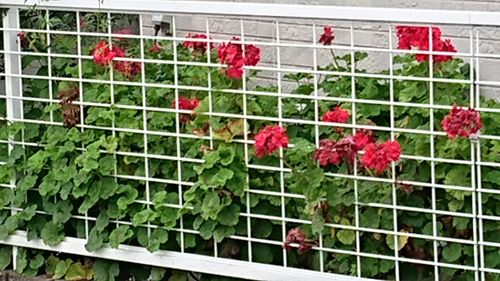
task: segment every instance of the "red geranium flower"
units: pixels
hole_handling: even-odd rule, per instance
[[[311,244],[307,242],[306,237],[304,233],[301,229],[297,227],[297,228],[290,229],[287,235],[286,240],[284,243],[283,248],[289,251],[290,250],[292,249],[291,244],[299,244],[299,246],[298,250],[301,252],[305,252],[310,250],[312,246]]]
[[[249,66],[253,66],[257,65],[260,60],[260,49],[253,45],[245,45],[243,54],[243,47],[241,43],[235,42],[241,40],[237,37],[233,37],[231,42],[225,43],[220,44],[218,48],[218,58],[220,63],[227,65],[226,74],[228,78],[233,79],[241,79],[243,75],[243,66],[247,65]]]
[[[199,106],[200,102],[198,99],[194,98],[190,99],[182,96],[179,96],[178,100],[179,104],[178,105],[178,109],[185,110],[194,110]],[[185,123],[189,122],[191,118],[190,115],[186,114],[181,114],[180,117],[180,121],[181,123]],[[177,108],[177,105],[175,100],[173,100],[171,105],[173,109]]]
[[[325,122],[344,123],[348,122],[350,115],[349,111],[343,109],[339,106],[336,106],[334,109],[327,112],[323,115],[322,120]]]
[[[214,47],[214,43],[212,42],[211,41],[208,45],[207,42],[195,41],[197,42],[193,41],[186,40],[182,45],[186,48],[191,49],[195,52],[200,53],[205,53],[209,44],[211,51]],[[186,37],[187,38],[200,39],[208,39],[207,35],[205,34],[193,34],[189,33]]]
[[[453,139],[457,136],[467,138],[474,134],[476,134],[483,126],[479,112],[471,108],[463,109],[455,105],[454,105],[452,109],[448,115],[443,119],[441,123],[443,130],[447,132],[449,138]]]
[[[141,71],[141,64],[140,62],[120,61],[116,61],[114,64],[115,69],[121,73],[125,77],[131,80]]]
[[[19,32],[17,35],[19,39],[21,42],[25,40],[26,40],[26,33],[24,32]]]
[[[158,42],[154,42],[154,44],[150,47],[149,51],[153,53],[157,53],[162,51],[162,47],[161,46]]]
[[[326,122],[343,123],[347,123],[349,119],[350,115],[349,111],[343,109],[339,106],[336,106],[334,109],[327,112],[323,115],[322,120],[322,121]],[[336,128],[336,132],[338,133],[342,132],[343,128]]]
[[[373,132],[370,130],[360,130],[362,131],[357,131],[355,135],[353,137],[354,141],[356,144],[358,150],[363,150],[368,144],[376,142],[375,141],[373,136]]]
[[[185,97],[181,96],[180,95],[178,99],[179,103],[179,109],[186,110],[193,110],[197,108],[200,103],[200,101],[199,100],[195,98],[189,99]],[[175,99],[172,103],[172,108],[176,108],[176,102]]]
[[[124,28],[115,32],[114,33],[114,34],[129,35],[133,34],[133,32],[131,28],[129,27],[125,27],[127,28]],[[119,41],[124,39],[128,39],[130,38],[117,37],[113,38],[117,41]]]
[[[332,27],[328,26],[326,26],[325,25],[323,34],[320,36],[319,43],[321,43],[324,45],[331,45],[333,40],[335,39],[335,36],[333,32]]]
[[[125,51],[119,47],[115,46],[110,47],[108,43],[104,40],[100,40],[98,44],[92,51],[91,53],[94,59],[95,63],[101,66],[106,66],[110,64],[115,57],[125,57]]]
[[[352,166],[356,158],[356,154],[360,149],[353,136],[347,136],[337,142],[333,140],[327,139],[321,140],[319,148],[315,151],[314,159],[320,162],[320,166],[337,165],[345,161]]]
[[[405,26],[397,26],[396,29],[399,42],[398,48],[407,50],[414,49],[425,51],[429,51],[430,40],[429,39],[429,27]],[[436,27],[432,27],[432,43],[433,51],[444,52],[456,52],[455,48],[449,39],[443,40],[441,37],[441,30]],[[453,59],[453,57],[449,55],[433,55],[433,61],[438,62],[445,62]],[[429,54],[417,54],[416,57],[417,61],[421,62],[425,61],[429,61]]]
[[[277,125],[269,125],[264,128],[258,132],[258,133],[255,137],[255,143],[254,145],[257,157],[262,158],[267,155],[271,155],[272,153],[280,148],[288,148],[288,137],[285,129]]]
[[[384,143],[374,143],[368,144],[365,148],[365,153],[362,158],[362,164],[367,168],[376,170],[377,174],[381,174],[384,170],[388,168],[391,162],[399,160],[401,154],[401,150],[400,145],[397,141],[388,141]]]

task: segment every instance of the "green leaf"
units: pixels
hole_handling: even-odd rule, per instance
[[[69,259],[65,259],[67,260],[60,260],[57,264],[55,268],[55,272],[53,278],[55,279],[59,279],[63,277],[72,263],[73,262]]]
[[[48,213],[53,215],[53,219],[52,221],[54,225],[61,225],[67,222],[71,217],[71,211],[73,210],[73,206],[70,202],[66,200],[66,201],[61,200],[56,203],[55,206],[56,207],[53,213]]]
[[[462,245],[458,243],[453,243],[445,246],[442,252],[443,257],[445,261],[450,262],[454,262],[458,260],[461,256],[462,252]]]
[[[142,211],[135,214],[132,220],[132,224],[135,228],[136,227],[147,222],[151,222],[155,220],[156,219],[158,215],[151,209],[146,209]]]
[[[258,238],[267,238],[271,235],[273,228],[273,224],[270,222],[266,220],[262,220],[255,223],[253,224],[251,230],[252,228],[253,236],[254,236]]]
[[[28,265],[27,250],[23,248],[19,248],[17,253],[16,260],[16,266],[15,271],[18,273],[22,274],[27,267]]]
[[[17,184],[16,189],[20,190],[25,191],[34,187],[38,178],[38,175],[25,175],[27,176],[23,176]]]
[[[75,262],[77,263],[72,263],[67,270],[65,277],[65,280],[71,281],[76,280],[83,280],[87,279],[88,275],[88,274],[84,267],[80,262]]]
[[[119,274],[120,270],[119,269],[119,263],[117,262],[98,259],[97,259],[94,264],[93,269],[93,275],[94,281],[115,281],[115,279]]]
[[[159,228],[155,228],[151,233],[151,234],[147,248],[150,252],[155,252],[159,250],[161,245],[167,242],[169,237],[168,238],[168,233],[166,230]]]
[[[56,225],[52,222],[48,222],[44,227],[41,232],[41,237],[45,244],[51,246],[55,246],[57,245],[64,240],[64,232],[62,232],[62,228],[61,227]]]
[[[213,236],[214,240],[218,243],[222,242],[224,238],[228,237],[235,234],[235,230],[234,227],[233,227],[218,225],[213,234]]]
[[[208,221],[204,221],[198,229],[202,238],[206,240],[210,239],[213,235],[213,232],[217,223],[218,222],[210,220]],[[196,225],[195,228],[196,230]]]
[[[226,208],[223,208],[219,213],[217,217],[218,222],[224,225],[229,226],[234,226],[238,224],[240,212],[240,208],[237,205],[233,204]]]
[[[225,185],[227,180],[229,180],[233,177],[234,173],[232,170],[226,168],[222,168],[215,174],[209,178],[203,174],[202,177],[202,182],[204,178],[205,180],[206,178],[206,184],[210,186],[223,186]]]
[[[101,212],[97,218],[95,227],[97,231],[102,231],[108,226],[109,222],[109,217],[107,213],[105,212]]]
[[[12,259],[12,248],[7,246],[1,246],[0,249],[0,271],[2,271],[6,269],[11,263]]]
[[[45,272],[49,275],[54,275],[55,273],[56,267],[60,259],[51,254],[47,259],[46,261],[46,265]]]
[[[470,221],[470,219],[465,217],[453,217],[453,226],[457,228],[457,230],[463,230],[467,229]]]
[[[347,230],[343,229],[337,232],[337,238],[342,244],[347,245],[352,245],[355,239],[355,232],[351,230]]]
[[[488,171],[483,177],[483,181],[484,181],[496,184],[498,186],[500,186],[500,170],[490,170],[492,171]]]
[[[44,263],[45,261],[45,259],[42,254],[38,253],[35,257],[30,260],[29,266],[30,268],[38,270]]]
[[[163,206],[161,205],[166,203],[167,196],[167,192],[165,191],[162,191],[155,193],[153,197],[153,203],[156,209],[157,208]]]
[[[51,171],[44,177],[42,182],[39,187],[39,191],[40,195],[44,196],[51,195],[56,195],[60,188],[60,183],[55,181],[55,177],[52,171]]]
[[[218,149],[218,150],[220,157],[220,163],[225,166],[226,166],[232,163],[234,159],[235,155],[235,150],[231,147],[222,147]]]
[[[151,272],[148,280],[153,281],[162,281],[166,274],[167,270],[163,268],[153,267],[151,268]]]
[[[121,187],[121,192],[118,193],[125,193],[123,196],[118,199],[117,204],[118,208],[121,210],[126,210],[130,204],[134,202],[138,195],[138,191],[130,186],[126,185]]]
[[[313,216],[312,217],[312,233],[315,234],[321,234],[324,228],[325,223],[325,219],[323,216],[323,211],[321,208],[317,208]]]
[[[118,189],[118,185],[113,177],[103,177],[97,184],[99,189],[100,189],[99,193],[99,197],[102,199],[107,199],[117,193]]]
[[[215,220],[217,219],[217,216],[221,209],[222,209],[219,196],[217,192],[211,192],[206,194],[201,206],[202,216],[205,219],[209,218]]]
[[[377,229],[379,227],[380,221],[380,215],[378,210],[373,208],[370,208],[365,211],[364,211],[360,217],[361,225],[365,227]]]
[[[10,205],[14,197],[14,193],[13,193],[12,189],[4,188],[5,189],[0,189],[0,209],[3,209],[4,206]]]
[[[220,156],[218,151],[213,151],[209,153],[205,155],[204,154],[203,160],[205,161],[203,164],[203,168],[206,169],[210,169],[220,160]],[[199,173],[200,175],[203,170],[202,170]]]
[[[109,242],[111,247],[114,248],[118,248],[119,245],[127,240],[133,236],[133,232],[128,225],[122,225],[113,230],[109,236]]]
[[[404,248],[404,247],[408,242],[409,237],[404,235],[399,235],[398,238],[398,251],[399,251]],[[386,243],[391,250],[394,250],[395,243],[394,236],[392,235],[387,235],[386,238]],[[403,230],[402,232],[404,232]]]
[[[445,185],[449,185],[468,186],[470,182],[470,176],[471,168],[467,166],[459,165],[454,165],[452,169],[446,174],[444,181]]]
[[[256,243],[252,245],[253,250],[252,253],[255,262],[265,263],[266,264],[270,264],[273,262],[274,258],[273,252],[271,248],[269,245],[257,243]]]
[[[107,238],[107,234],[104,233],[97,230],[97,226],[90,231],[87,242],[85,246],[85,247],[88,251],[92,252],[96,251],[100,249],[104,246],[104,242]]]

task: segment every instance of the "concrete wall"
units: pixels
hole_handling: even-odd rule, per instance
[[[217,0],[227,2],[252,2],[284,4],[328,5],[405,8],[440,9],[495,11],[500,11],[500,0],[357,0]],[[381,23],[371,23],[355,22],[354,42],[356,46],[388,48],[389,44],[389,25]],[[300,21],[280,20],[279,30],[281,42],[292,42],[313,43],[312,21]],[[273,42],[276,37],[276,26],[274,21],[268,19],[260,20],[244,20],[245,37],[255,41]],[[289,48],[282,46],[280,59],[283,67],[298,68],[313,68],[313,52],[309,49]],[[209,18],[210,33],[213,37],[221,39],[228,39],[233,35],[241,34],[240,23],[238,19],[217,18]],[[443,38],[451,38],[459,52],[470,53],[470,43],[469,38],[471,29],[458,26],[442,26]],[[500,54],[500,28],[480,28],[479,33],[480,40],[479,49],[480,53]],[[205,18],[201,17],[180,16],[176,18],[178,35],[182,36],[188,32],[206,32]],[[351,23],[331,21],[327,22],[316,21],[317,26],[316,33],[318,39],[323,25],[330,25],[334,27],[336,38],[334,43],[349,46],[350,35],[349,28]],[[480,59],[480,80],[500,82],[500,60],[494,59]],[[361,65],[371,72],[376,72],[389,67],[389,55],[379,52],[371,52],[367,61]],[[261,65],[276,66],[276,49],[263,47],[264,57]],[[500,88],[490,87],[480,87],[481,94],[500,99]],[[276,74],[263,72],[260,76],[262,80],[258,82],[273,84]],[[327,52],[319,52],[318,65],[324,64],[331,54]],[[393,46],[397,48],[397,41],[394,35],[392,39]],[[147,30],[152,30],[148,24]]]

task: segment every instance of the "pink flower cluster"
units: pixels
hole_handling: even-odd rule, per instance
[[[455,48],[449,39],[442,40],[441,36],[442,34],[440,29],[436,27],[428,28],[429,27],[407,26],[397,26],[396,29],[399,42],[398,48],[408,50],[415,49],[423,51],[429,51],[431,41],[432,43],[432,51],[443,52],[456,52]],[[433,62],[445,62],[453,59],[452,55],[433,55]],[[429,54],[417,54],[416,59],[420,62],[429,61]],[[432,33],[432,41],[429,38],[430,33]]]

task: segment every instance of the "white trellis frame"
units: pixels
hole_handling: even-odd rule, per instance
[[[81,73],[79,78],[56,78],[49,75],[43,77],[22,73],[21,62],[22,51],[16,37],[20,30],[19,10],[36,4],[39,9],[83,12],[88,11],[100,11],[108,13],[127,13],[139,15],[142,23],[144,14],[163,13],[174,16],[173,36],[161,38],[181,42],[185,39],[175,34],[175,16],[188,14],[198,17],[229,17],[243,20],[252,17],[276,20],[276,38],[271,42],[244,40],[245,42],[275,48],[278,54],[277,62],[270,66],[256,66],[247,68],[272,72],[278,81],[278,93],[253,92],[244,85],[242,90],[230,90],[231,93],[246,95],[265,95],[283,98],[297,97],[281,89],[281,72],[305,72],[316,76],[326,74],[353,77],[360,77],[383,78],[392,81],[401,78],[418,81],[435,82],[451,82],[446,79],[432,77],[398,77],[393,74],[391,55],[409,51],[396,50],[391,43],[385,48],[358,46],[354,43],[353,24],[350,29],[351,45],[335,46],[331,48],[353,53],[357,51],[373,51],[388,54],[390,58],[390,73],[386,75],[355,72],[354,67],[351,73],[329,72],[307,69],[296,69],[281,65],[279,57],[280,50],[284,47],[314,49],[314,65],[317,66],[316,50],[330,48],[315,44],[316,34],[312,43],[292,43],[281,41],[279,36],[280,20],[292,20],[310,21],[311,31],[316,27],[312,22],[319,20],[384,23],[391,27],[387,32],[391,38],[393,25],[408,23],[412,24],[453,25],[467,29],[466,39],[470,47],[469,52],[454,53],[470,63],[478,71],[481,58],[499,58],[500,55],[484,54],[479,52],[479,35],[477,27],[500,27],[500,13],[461,11],[338,7],[326,6],[180,1],[138,0],[66,0],[48,1],[0,0],[0,8],[9,8],[2,27],[4,44],[5,73],[1,74],[6,80],[5,97],[7,104],[7,120],[47,124],[55,122],[24,120],[22,109],[23,102],[31,99],[22,95],[22,78],[68,81],[79,83],[96,82],[137,86],[178,89],[212,90],[179,85],[150,85],[143,80],[138,82],[98,81],[82,78]],[[328,226],[356,230],[356,252],[323,248],[321,244],[316,248],[323,253],[337,253],[357,256],[358,269],[361,256],[396,261],[396,279],[399,280],[398,262],[410,262],[434,267],[436,281],[440,267],[470,270],[475,272],[475,280],[485,280],[485,273],[500,274],[500,269],[486,267],[484,261],[484,246],[500,248],[500,243],[484,241],[482,233],[483,220],[491,220],[500,223],[500,217],[489,216],[482,214],[481,199],[483,193],[500,195],[498,190],[481,189],[481,180],[471,182],[471,186],[451,186],[436,183],[433,170],[431,183],[406,182],[410,184],[431,188],[434,195],[436,189],[452,189],[472,192],[472,210],[470,214],[437,210],[434,201],[430,210],[392,204],[371,203],[366,206],[390,209],[395,213],[399,210],[433,214],[433,235],[401,232],[397,226],[397,215],[394,216],[394,230],[369,229],[359,226],[359,214],[356,209],[356,224],[352,226],[333,224]],[[286,267],[218,258],[180,252],[162,251],[152,254],[140,247],[122,245],[117,249],[106,248],[97,252],[89,252],[84,248],[86,240],[68,237],[57,247],[46,246],[40,241],[28,241],[26,232],[18,231],[2,244],[158,266],[235,277],[258,280],[358,280],[362,273],[358,270],[358,278]],[[405,235],[415,238],[432,240],[435,252],[440,242],[452,242],[473,246],[475,259],[472,266],[443,263],[435,254],[432,261],[415,260],[399,256],[397,249],[391,257],[361,252],[359,233],[364,231],[392,235]],[[433,137],[445,135],[432,127],[428,130],[394,128],[394,117],[390,127],[382,127],[353,124],[339,124],[338,127],[373,129],[394,133],[399,132],[421,134],[431,137],[431,157],[417,156],[402,156],[408,159],[469,165],[474,179],[480,178],[482,166],[500,168],[500,155],[497,162],[482,162],[480,158],[465,160],[442,159],[434,156]],[[474,231],[472,240],[466,241],[454,238],[438,237],[436,230],[436,215],[459,216],[472,219]],[[395,101],[392,87],[389,101],[360,100],[356,98],[354,87],[352,99],[330,98],[331,101],[350,102],[354,108],[356,103],[373,104],[390,106],[393,112],[395,106],[410,106],[431,109],[450,109],[448,105],[406,103]],[[478,74],[475,78],[471,73],[470,79],[452,81],[471,85],[471,105],[479,111],[500,114],[500,110],[481,108],[478,95],[481,86],[500,86],[500,82],[484,81]],[[304,124],[316,126],[325,125],[316,117],[315,121],[285,118],[280,113],[278,117],[258,117],[246,115],[210,112],[212,116],[267,120],[275,122]],[[281,218],[251,213],[249,209],[241,215],[248,220],[255,218],[281,221],[284,228],[286,222],[305,223],[311,222],[286,217],[284,204]],[[33,30],[33,32],[76,35],[80,41],[81,36],[111,36],[111,30],[104,34],[50,30],[47,26],[47,30]],[[280,193],[249,189],[248,193],[280,196],[283,202],[286,197],[303,198],[299,195],[286,193],[283,187]],[[251,257],[252,242],[263,242],[272,245],[281,245],[275,241],[262,241],[250,236],[233,238],[248,242]],[[276,171],[282,174],[290,171],[281,164],[279,168],[247,164],[251,168]],[[146,135],[159,133],[146,130],[142,131],[113,127],[106,130],[137,133]],[[82,59],[91,57],[82,54],[74,55],[52,54],[37,54],[51,57],[68,57]],[[374,180],[360,175],[342,175],[332,174],[328,176],[348,177],[357,180]],[[141,35],[122,35],[126,38],[153,39],[158,37],[144,35],[141,30]],[[199,163],[201,159],[187,159],[177,155],[173,160]],[[299,97],[305,99],[330,100],[326,97],[317,96],[317,88],[315,95]],[[472,155],[481,155],[479,145],[471,145]],[[480,139],[500,140],[500,136],[481,135]],[[117,105],[127,109],[146,110],[143,106],[130,106]],[[193,184],[182,180],[167,183],[189,186]],[[81,101],[77,104],[107,107],[111,105],[85,103]],[[58,103],[50,92],[50,99],[39,100],[51,103]],[[245,144],[247,153],[252,140],[238,140]],[[170,136],[178,138],[187,137],[177,131]],[[153,62],[144,58],[144,51],[141,57],[132,61]],[[396,178],[376,180],[394,184]],[[174,57],[173,66],[182,64]],[[164,109],[163,112],[180,112],[173,109]],[[132,153],[117,152],[123,155],[138,156]],[[187,229],[178,229],[182,233],[192,233]],[[87,222],[96,219],[80,216]],[[243,24],[241,24],[241,37],[245,35]],[[141,157],[155,157],[145,152]],[[94,127],[87,125],[80,125],[82,129]],[[146,182],[155,180],[146,175]],[[216,44],[225,41],[213,39]],[[124,174],[115,176],[127,178]],[[15,188],[15,182],[8,187]],[[33,145],[26,142],[22,145]],[[322,263],[320,271],[324,271]]]

